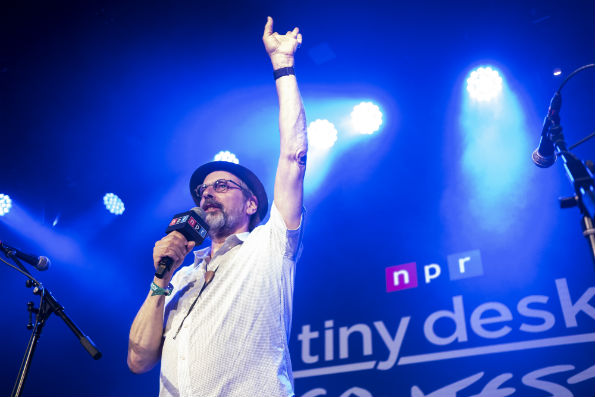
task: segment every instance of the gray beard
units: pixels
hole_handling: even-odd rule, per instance
[[[232,234],[237,222],[237,218],[231,215],[222,209],[215,212],[207,213],[205,221],[209,226],[209,234],[211,238],[215,238],[219,239],[227,237]]]

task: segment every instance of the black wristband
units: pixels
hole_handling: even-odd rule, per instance
[[[295,75],[295,72],[293,67],[284,67],[286,68],[281,68],[273,71],[274,79],[276,80],[281,77],[283,76],[290,75]]]

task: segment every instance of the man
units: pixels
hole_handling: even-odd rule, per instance
[[[147,372],[161,359],[160,396],[293,396],[293,381],[288,346],[291,319],[294,270],[301,244],[303,185],[306,162],[307,144],[305,115],[293,68],[295,52],[302,40],[298,27],[282,36],[273,32],[273,20],[269,17],[264,29],[263,42],[272,62],[279,101],[280,156],[275,181],[274,196],[269,222],[256,228],[267,212],[268,202],[264,187],[257,177],[245,167],[225,162],[212,162],[199,167],[191,177],[190,188],[195,203],[206,212],[206,221],[210,227],[211,246],[195,252],[195,264],[183,267],[174,274],[194,245],[177,232],[170,233],[155,244],[153,255],[155,269],[161,257],[169,256],[175,262],[162,279],[154,278],[150,291],[131,327],[128,354],[128,367],[135,373]]]

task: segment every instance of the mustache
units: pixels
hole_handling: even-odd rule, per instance
[[[214,199],[212,198],[205,198],[202,207],[202,209],[206,211],[209,208],[214,208],[221,209],[223,208],[222,204],[221,204]]]

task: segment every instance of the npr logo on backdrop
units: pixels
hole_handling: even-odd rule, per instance
[[[456,280],[483,275],[483,268],[479,250],[475,250],[452,254],[447,256],[447,264],[450,280]],[[389,267],[385,269],[386,275],[386,286],[387,292],[391,292],[418,287],[418,281],[417,266],[416,262],[403,264]],[[427,284],[439,277],[442,273],[442,267],[436,263],[433,263],[423,266],[423,281]]]

